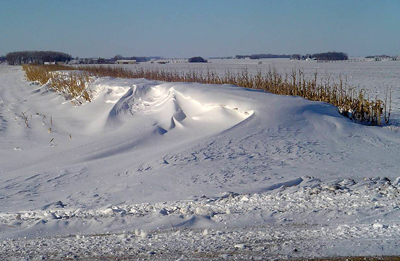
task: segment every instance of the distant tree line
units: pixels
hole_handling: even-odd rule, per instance
[[[233,59],[233,57],[231,56],[226,56],[222,57],[209,57],[209,59]]]
[[[136,62],[145,62],[149,61],[153,59],[160,60],[158,59],[162,59],[162,57],[155,56],[149,57],[140,57],[136,56],[128,57],[124,57],[120,55],[117,55],[112,58],[113,61],[122,60],[136,60]]]
[[[395,57],[397,56],[391,56],[383,54],[383,55],[366,56],[365,58],[368,59],[374,59],[376,61],[388,60],[392,60],[394,61],[399,60],[399,56]]]
[[[312,58],[316,58],[318,60],[348,60],[348,56],[346,53],[340,52],[327,52],[325,53],[320,53],[314,54],[313,53]]]
[[[82,58],[76,57],[76,59],[75,57],[71,63],[78,64],[114,64],[114,60],[110,59],[100,58],[102,57],[96,58]]]
[[[300,55],[302,54],[292,54],[290,58],[292,60],[303,60],[301,59],[305,60],[306,59],[305,56]]]
[[[252,59],[257,59],[274,58],[290,58],[290,55],[282,54],[284,55],[268,54],[254,54],[250,55],[236,55],[235,58],[238,59],[243,59],[247,58]]]
[[[46,51],[22,51],[20,52],[12,52],[7,54],[6,57],[7,62],[11,65],[32,64],[43,64],[46,62],[66,62],[71,60],[72,56],[68,54],[60,52]]]
[[[188,62],[191,63],[207,63],[207,60],[206,60],[201,57],[197,56],[198,57],[193,57],[188,59]]]
[[[308,59],[323,60],[348,60],[348,56],[346,53],[340,52],[326,52],[326,53],[306,54],[307,55],[296,54],[292,54],[290,58],[294,60],[304,60]]]
[[[100,57],[96,58],[81,58],[77,57],[73,59],[74,60],[70,63],[79,64],[114,64],[119,60],[134,60],[137,62],[145,62],[149,61],[153,59],[158,60],[163,58],[158,56],[142,57],[135,56],[129,57],[124,57],[120,55],[115,55],[114,57],[110,58],[104,58]]]
[[[6,57],[4,56],[0,56],[0,63],[1,63],[6,61]]]

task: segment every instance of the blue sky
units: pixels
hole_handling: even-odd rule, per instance
[[[145,0],[141,1],[127,0],[33,0],[29,1],[15,0],[2,0],[0,4],[0,56],[12,51],[29,50],[47,50],[62,51],[79,57],[111,57],[117,54],[125,56],[145,56],[188,57],[200,55],[205,57],[216,56],[232,56],[239,54],[272,53],[276,54],[311,53],[330,51],[345,51],[351,56],[360,56],[378,54],[400,55],[400,0],[394,0],[253,0],[193,0]]]

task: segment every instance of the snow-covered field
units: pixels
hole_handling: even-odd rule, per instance
[[[348,62],[344,61],[320,63],[316,61],[292,61],[288,59],[261,59],[257,60],[243,59],[238,60],[232,59],[209,59],[207,63],[188,63],[181,60],[171,60],[171,63],[166,64],[150,63],[142,63],[135,65],[113,65],[125,68],[155,68],[164,70],[191,71],[200,71],[206,74],[207,70],[214,71],[222,75],[227,71],[235,73],[240,73],[245,69],[251,74],[255,74],[258,72],[267,73],[271,68],[275,69],[280,73],[290,75],[293,69],[302,71],[308,77],[314,78],[316,71],[319,79],[338,82],[340,77],[347,83],[349,87],[366,90],[366,93],[373,99],[378,98],[384,100],[386,90],[391,89],[393,93],[392,102],[392,106],[396,114],[393,118],[393,123],[400,126],[400,61],[384,61],[378,62],[372,61],[350,62],[357,59],[357,57]]]
[[[94,260],[103,258],[173,260],[299,258],[368,255],[400,255],[400,174],[399,169],[400,133],[395,131],[400,118],[399,97],[400,63],[330,63],[335,69],[328,71],[334,76],[342,72],[361,86],[381,94],[386,87],[393,87],[393,126],[375,127],[356,124],[339,115],[336,108],[328,104],[308,101],[298,97],[279,96],[228,85],[224,86],[181,83],[166,83],[137,79],[98,78],[92,85],[96,97],[91,103],[75,106],[56,93],[24,80],[24,73],[20,67],[0,65],[0,260],[44,259],[59,260],[69,259]],[[221,60],[216,67],[229,69],[241,64],[226,65]],[[302,63],[299,68],[314,71]],[[164,66],[146,64],[138,66]]]

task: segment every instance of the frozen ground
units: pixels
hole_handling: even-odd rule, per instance
[[[199,259],[261,259],[369,255],[400,255],[399,163],[400,147],[400,134],[385,127],[373,127],[356,124],[341,116],[333,106],[294,97],[278,96],[231,86],[152,82],[144,79],[127,80],[103,78],[95,80],[91,88],[97,93],[95,101],[77,107],[46,88],[26,82],[21,67],[0,66],[0,258],[8,260],[35,259],[65,260],[69,258],[92,260],[104,258],[172,260]],[[394,107],[394,115],[398,115],[398,108]]]

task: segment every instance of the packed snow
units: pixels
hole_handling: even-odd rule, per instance
[[[25,81],[22,68],[0,65],[0,259],[12,260],[119,259],[189,260],[234,259],[238,260],[324,257],[370,255],[400,255],[400,180],[399,176],[400,133],[396,132],[396,125],[379,127],[361,125],[341,116],[333,105],[290,96],[280,96],[230,85],[210,85],[194,83],[169,83],[136,79],[94,78],[89,87],[95,96],[92,102],[76,106],[62,96],[34,83]],[[394,103],[394,123],[400,110]]]

